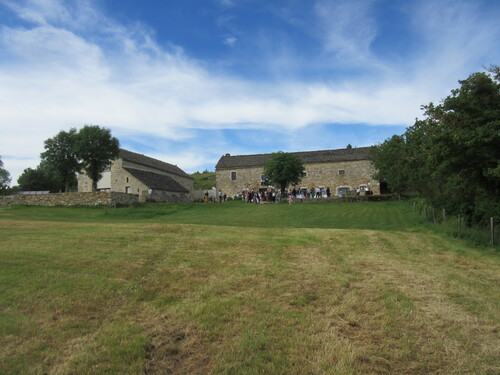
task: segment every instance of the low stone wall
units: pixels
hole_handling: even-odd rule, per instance
[[[129,205],[138,201],[138,196],[139,195],[115,192],[80,192],[76,193],[61,193],[47,194],[25,195],[15,195],[3,197],[0,197],[0,206],[13,205],[25,205],[48,206],[106,206]]]

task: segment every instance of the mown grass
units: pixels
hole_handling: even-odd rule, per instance
[[[367,204],[261,205],[229,204],[162,206],[144,206],[127,209],[0,208],[0,373],[11,374],[208,374],[430,374],[495,374],[499,372],[500,264],[495,250],[469,248],[464,242],[436,234],[398,202]]]
[[[326,228],[349,229],[400,230],[428,230],[425,219],[416,215],[409,215],[411,208],[399,202],[386,202],[382,205],[375,202],[362,202],[352,203],[346,202],[324,203],[265,204],[257,205],[244,203],[239,200],[220,204],[215,203],[169,204],[153,203],[139,204],[135,206],[118,208],[60,207],[41,207],[19,206],[6,207],[0,210],[0,220],[32,220],[78,222],[139,222],[172,223],[269,228]]]

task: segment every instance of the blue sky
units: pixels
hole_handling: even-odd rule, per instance
[[[72,127],[95,124],[110,128],[123,147],[178,165],[188,172],[212,170],[222,154],[244,154],[343,148],[348,144],[359,147],[380,143],[394,134],[400,134],[421,115],[420,105],[445,98],[461,79],[492,64],[500,64],[500,2],[495,0],[120,0],[0,0],[0,155],[15,184],[18,176],[27,167],[37,167],[44,140]]]

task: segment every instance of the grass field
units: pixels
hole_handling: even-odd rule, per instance
[[[461,241],[438,234],[401,202],[273,205],[246,205],[238,201],[225,204],[149,205],[121,209],[14,207],[0,209],[0,374],[396,374],[500,374],[500,265],[497,248],[472,248]]]

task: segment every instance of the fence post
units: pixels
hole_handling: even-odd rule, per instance
[[[446,209],[442,209],[442,214],[443,222],[447,221],[446,220]]]
[[[461,233],[461,216],[459,213],[458,218],[458,232],[460,236]]]
[[[413,205],[413,214],[415,211],[415,207],[416,203],[414,200]]]
[[[433,222],[436,223],[436,221],[435,210],[433,206],[432,208],[432,212]]]
[[[493,247],[495,244],[495,240],[494,223],[494,217],[490,217],[491,236],[491,241]]]

